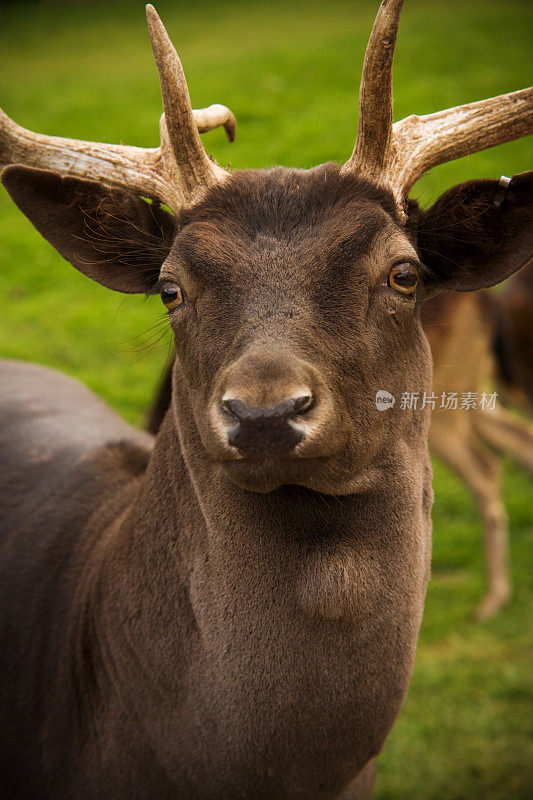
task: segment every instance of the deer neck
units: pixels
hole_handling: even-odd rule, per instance
[[[181,759],[193,775],[202,773],[205,751],[193,745],[209,731],[209,759],[220,760],[213,772],[219,776],[233,759],[249,764],[252,778],[255,759],[266,741],[274,775],[295,771],[295,781],[316,785],[321,737],[339,758],[327,761],[332,785],[340,786],[378,752],[403,700],[409,682],[429,571],[430,472],[426,459],[408,465],[406,454],[374,476],[377,482],[356,495],[328,498],[294,485],[264,495],[239,489],[206,456],[189,408],[180,403],[165,419],[138,496],[115,526],[112,557],[105,559],[98,618],[105,617],[97,647],[103,653],[102,662],[120,666],[125,675],[107,682],[109,693],[120,693],[120,708],[133,707],[154,752],[174,781],[182,781]],[[246,752],[233,753],[234,743],[240,742]],[[161,748],[161,742],[174,742],[175,749]],[[285,737],[273,736],[280,725]]]

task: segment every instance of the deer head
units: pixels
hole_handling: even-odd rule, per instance
[[[266,492],[284,483],[296,483],[327,493],[346,493],[362,487],[361,478],[373,464],[389,460],[403,448],[422,447],[427,424],[420,412],[378,411],[375,392],[429,391],[431,382],[430,354],[419,320],[419,308],[427,293],[441,287],[470,291],[499,282],[521,267],[532,255],[532,173],[515,176],[504,194],[497,180],[472,181],[450,189],[426,212],[407,198],[413,183],[432,166],[528,134],[533,130],[533,89],[527,89],[421,117],[412,116],[392,124],[392,62],[402,0],[382,1],[366,51],[360,95],[359,126],[354,152],[344,166],[326,164],[307,171],[281,168],[227,173],[205,154],[198,132],[224,123],[231,139],[236,125],[232,113],[221,105],[193,112],[180,61],[154,8],[147,6],[148,24],[162,89],[161,147],[153,150],[75,141],[38,135],[22,129],[2,114],[0,121],[0,159],[3,183],[16,203],[53,246],[78,269],[104,285],[121,292],[161,293],[178,348],[171,418],[181,427],[187,419],[206,451],[240,487]]]

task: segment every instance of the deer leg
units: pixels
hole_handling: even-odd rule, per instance
[[[461,478],[476,500],[483,521],[487,586],[486,594],[477,610],[478,619],[486,619],[496,614],[508,600],[511,594],[511,586],[508,565],[508,522],[501,495],[500,460],[498,455],[484,448],[481,442],[458,431],[456,436],[452,430],[443,430],[442,437],[431,436],[431,444],[434,452]]]
[[[484,528],[485,557],[488,583],[486,594],[478,608],[477,615],[480,620],[489,618],[497,613],[507,602],[511,595],[511,584],[509,575],[508,552],[508,520],[501,497],[501,485],[499,464],[496,464],[496,474],[493,479],[494,492],[486,493],[482,490],[476,498],[483,516]],[[497,457],[493,455],[494,461],[498,461]]]

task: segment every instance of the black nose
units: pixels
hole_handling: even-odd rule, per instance
[[[296,397],[292,397],[280,403],[274,407],[260,406],[251,407],[237,398],[222,400],[221,408],[225,414],[230,416],[234,423],[228,433],[229,444],[236,447],[243,453],[251,455],[277,455],[291,451],[303,438],[304,433],[289,423],[291,419],[308,411],[314,402],[311,393]]]

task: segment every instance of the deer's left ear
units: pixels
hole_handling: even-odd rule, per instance
[[[513,177],[507,186],[505,180],[475,180],[460,184],[446,191],[429,210],[419,212],[417,231],[417,247],[420,258],[429,270],[427,280],[430,285],[462,291],[471,291],[497,284],[518,270],[533,258],[533,172],[526,172]]]
[[[124,293],[150,293],[157,283],[161,266],[170,249],[175,231],[175,219],[156,203],[148,203],[131,192],[107,187],[100,183],[62,175],[54,172],[15,165],[3,169],[1,180],[13,200],[41,234],[68,261],[77,269],[89,277],[107,287]]]

